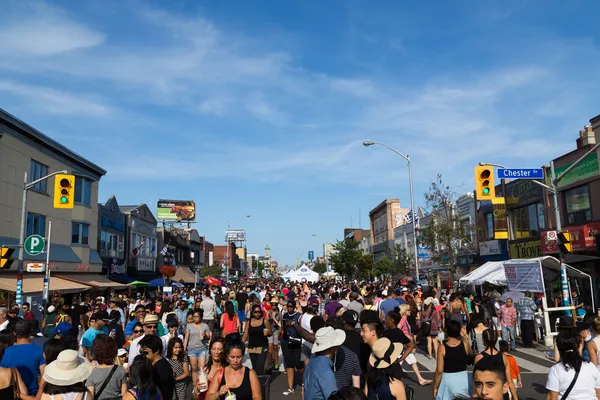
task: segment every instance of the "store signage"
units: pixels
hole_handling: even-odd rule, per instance
[[[507,215],[505,205],[501,204],[493,204],[492,207],[494,234],[494,239],[508,239],[508,234]]]
[[[155,261],[154,259],[142,258],[137,258],[137,271],[151,271],[151,272],[155,270]]]
[[[105,217],[102,217],[102,226],[106,228],[116,230],[122,232],[124,232],[124,224],[117,221],[115,221]]]
[[[78,272],[88,272],[89,268],[89,265],[87,264],[79,264],[75,267],[75,271]]]
[[[580,226],[573,226],[565,227],[562,231],[567,231],[571,233],[572,252],[592,252],[597,250],[596,235],[600,234],[600,223],[592,223]],[[543,231],[541,234],[541,241],[543,254],[554,254],[558,253],[558,246],[556,240],[556,236],[552,236],[555,231]]]
[[[544,291],[541,262],[523,263],[515,263],[505,262],[504,267],[507,284],[509,290],[523,292],[527,291],[537,293],[543,293]]]
[[[486,256],[497,255],[501,254],[500,244],[500,240],[489,240],[491,241],[479,242],[479,251],[481,256]]]
[[[599,171],[598,156],[596,152],[593,153],[584,158],[582,162],[579,164],[559,181],[557,185],[559,188],[573,184],[583,180],[595,177],[599,175]],[[564,165],[555,168],[555,175],[557,177],[573,164],[573,161]]]
[[[531,240],[529,241],[509,244],[509,255],[511,259],[530,258],[534,258],[543,256],[541,244],[541,240]]]
[[[520,204],[530,203],[531,202],[543,198],[543,188],[530,180],[518,180],[511,182],[506,185],[507,197],[506,201],[509,206],[516,206]]]
[[[41,263],[28,263],[27,266],[27,272],[44,272],[45,270],[45,264]]]

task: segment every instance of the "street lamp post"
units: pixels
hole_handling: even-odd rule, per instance
[[[416,226],[415,221],[417,217],[417,211],[415,208],[413,187],[412,168],[412,164],[410,155],[405,155],[397,151],[391,147],[384,143],[370,141],[366,141],[362,144],[367,147],[374,145],[379,145],[383,146],[400,156],[406,160],[408,164],[409,180],[409,187],[411,203],[412,215],[412,222],[413,244],[414,257],[415,275],[415,283],[418,284],[419,278],[418,254],[417,245]]]
[[[226,239],[226,247],[227,245],[226,252],[226,281],[229,281],[229,264],[230,266],[229,253],[230,243],[229,239],[227,235],[232,223],[240,219],[245,218],[250,218],[250,215],[243,215],[233,220],[228,222],[227,226]]]

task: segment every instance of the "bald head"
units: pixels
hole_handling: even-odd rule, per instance
[[[7,319],[8,309],[5,307],[0,307],[0,321],[5,321]]]

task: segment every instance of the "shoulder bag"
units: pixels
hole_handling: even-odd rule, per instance
[[[580,366],[580,370],[576,371],[575,375],[571,383],[561,398],[561,400],[567,400],[570,393],[574,387],[575,384],[578,378],[581,368]]]
[[[116,365],[114,365],[106,379],[103,384],[100,388],[98,392],[94,394],[94,398],[97,399],[99,399],[104,390],[110,381],[116,370],[118,366]]]

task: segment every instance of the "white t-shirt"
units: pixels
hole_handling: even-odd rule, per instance
[[[600,372],[597,367],[588,362],[583,362],[577,382],[568,396],[567,400],[588,400],[596,397],[596,389],[600,389]],[[550,368],[547,379],[546,388],[554,392],[558,392],[559,400],[567,390],[575,376],[575,370],[571,367],[568,372],[561,361]]]
[[[300,322],[300,326],[306,330],[310,333],[314,333],[313,332],[310,326],[310,321],[312,320],[313,316],[314,315],[308,314],[302,314]],[[307,342],[303,339],[302,338],[302,343],[310,343],[308,342]]]

